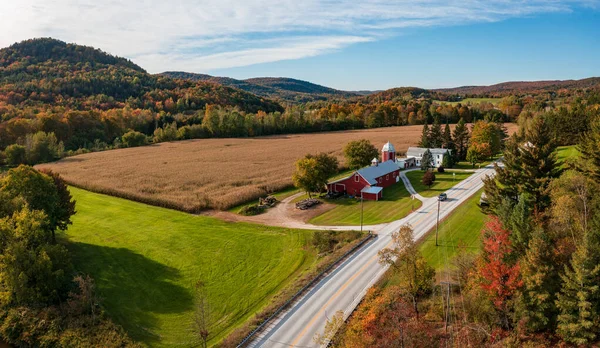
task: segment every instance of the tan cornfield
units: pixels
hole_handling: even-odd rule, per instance
[[[92,153],[66,158],[57,162],[38,166],[48,168],[61,174],[70,184],[96,192],[109,194],[151,204],[193,212],[208,208],[226,209],[256,198],[267,193],[280,190],[290,185],[295,161],[309,153],[327,152],[338,157],[343,165],[342,147],[351,140],[367,138],[379,149],[388,140],[392,142],[399,153],[405,152],[409,146],[415,146],[420,138],[423,126],[406,126],[365,130],[276,136],[253,138],[204,139],[164,143],[149,146]],[[509,134],[517,127],[508,123]]]

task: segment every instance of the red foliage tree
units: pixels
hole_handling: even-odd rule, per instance
[[[510,239],[510,231],[506,230],[498,218],[494,216],[486,223],[483,232],[483,250],[481,262],[478,268],[482,288],[490,298],[496,308],[503,314],[506,320],[505,324],[508,325],[507,314],[509,301],[515,293],[522,285],[519,265],[514,259],[512,252],[513,251]]]

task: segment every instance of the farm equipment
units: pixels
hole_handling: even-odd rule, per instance
[[[274,196],[268,195],[270,196],[268,196],[264,198],[259,198],[259,206],[265,206],[272,207],[279,202],[278,201]]]
[[[321,201],[313,198],[309,199],[305,199],[296,203],[296,208],[301,210],[305,210],[310,208],[321,203]]]

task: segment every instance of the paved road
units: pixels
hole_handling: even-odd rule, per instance
[[[425,199],[421,208],[402,219],[386,225],[376,232],[379,236],[353,255],[327,276],[310,291],[277,319],[273,321],[267,329],[250,343],[250,347],[315,347],[319,346],[313,341],[314,334],[322,332],[327,320],[339,310],[344,310],[345,319],[349,316],[367,291],[386,271],[387,267],[378,263],[378,251],[391,245],[391,233],[398,230],[401,225],[408,223],[412,225],[414,229],[415,239],[419,239],[435,226],[438,202],[436,197]],[[442,219],[483,186],[482,179],[487,175],[493,175],[494,171],[491,165],[477,171],[470,177],[447,191],[448,200],[440,203],[440,219]]]

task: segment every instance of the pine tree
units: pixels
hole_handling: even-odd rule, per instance
[[[444,140],[440,122],[440,118],[436,116],[429,132],[429,144],[431,148],[440,148],[443,144]]]
[[[559,309],[557,333],[567,342],[579,345],[585,345],[595,340],[600,329],[598,307],[597,303],[600,301],[598,280],[600,275],[600,265],[593,264],[591,256],[590,243],[585,239],[573,255],[569,266],[565,266],[564,272],[560,277],[562,281],[561,288],[556,304]]]
[[[453,134],[454,142],[456,149],[456,157],[459,161],[461,160],[465,160],[466,158],[467,151],[469,139],[469,131],[463,118],[461,118],[458,123],[455,129]]]
[[[524,256],[520,261],[521,267],[521,275],[523,283],[523,287],[520,291],[520,296],[517,296],[518,300],[516,311],[516,321],[524,324],[528,331],[536,332],[553,329],[556,321],[557,310],[555,302],[559,284],[558,279],[557,271],[554,265],[552,249],[552,244],[545,232],[541,228],[535,231],[529,243],[528,248]]]
[[[510,199],[516,204],[522,194],[526,193],[530,195],[535,203],[535,208],[539,211],[545,210],[550,204],[550,199],[548,193],[548,186],[552,180],[560,175],[560,169],[556,162],[556,157],[555,153],[556,147],[552,139],[547,125],[543,118],[538,116],[533,121],[533,126],[528,129],[523,137],[515,134],[507,141],[503,159],[504,167],[496,167],[496,177],[484,179],[484,187],[489,205],[489,211],[493,212],[497,210],[504,199]]]
[[[428,148],[423,154],[421,161],[421,170],[425,170],[423,171],[429,170],[429,169],[434,167],[434,159],[432,154],[430,150]]]
[[[453,153],[455,150],[454,141],[453,141],[451,133],[449,124],[447,123],[446,123],[443,134],[443,142],[442,144],[443,148],[450,149]]]
[[[430,141],[429,134],[430,136],[429,127],[427,121],[426,121],[423,127],[423,129],[421,139],[419,143],[419,147],[424,148],[429,148],[430,146]]]
[[[579,169],[591,177],[598,182],[600,182],[600,117],[599,117],[591,123],[589,131],[582,137],[578,148],[582,155],[583,165],[581,165]]]

